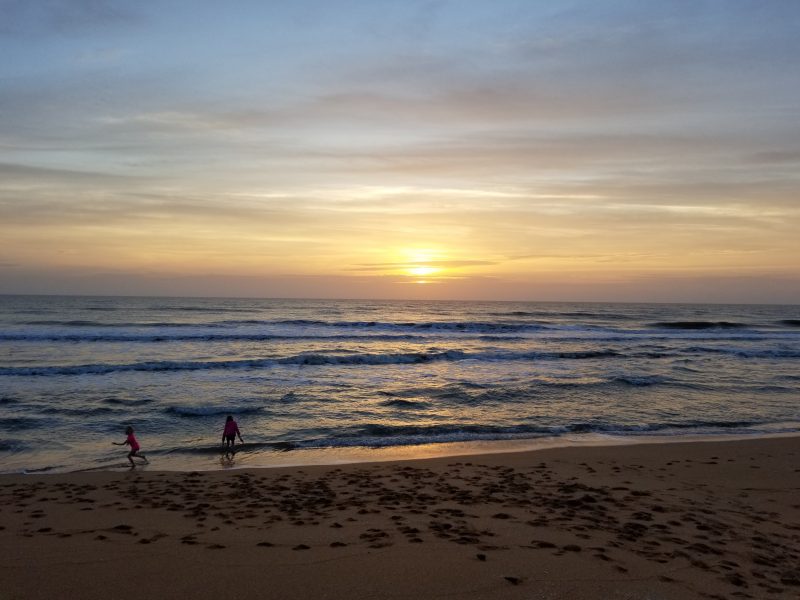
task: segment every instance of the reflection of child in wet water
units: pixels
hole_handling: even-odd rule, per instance
[[[236,436],[238,435],[240,442],[243,443],[243,440],[237,424],[232,415],[227,415],[226,421],[222,437],[222,442],[225,450],[233,450]]]
[[[124,442],[111,442],[115,445],[130,445],[130,450],[127,457],[133,467],[136,467],[132,457],[140,458],[144,461],[144,465],[150,463],[143,454],[139,454],[140,446],[134,435],[134,431],[132,427],[128,426],[125,431],[127,437]]]

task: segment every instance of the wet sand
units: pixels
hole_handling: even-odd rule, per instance
[[[38,598],[218,598],[224,596],[291,599],[326,598],[498,598],[577,599],[800,598],[800,437],[739,441],[562,448],[530,452],[382,463],[205,472],[158,472],[157,464],[127,472],[0,476],[0,600]]]

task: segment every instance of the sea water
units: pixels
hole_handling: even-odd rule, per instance
[[[800,432],[800,306],[303,300],[190,298],[0,296],[0,472],[21,472],[116,468],[125,463],[125,450],[110,444],[124,439],[124,427],[132,425],[152,468],[211,469],[226,466],[262,466],[389,456],[418,456],[420,448],[455,448],[464,443],[526,442],[649,436],[678,440],[687,436]],[[237,419],[246,443],[231,461],[220,454],[221,431],[228,413]]]

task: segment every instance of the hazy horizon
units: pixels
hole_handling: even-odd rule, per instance
[[[242,2],[233,7],[211,2],[157,2],[141,5],[113,0],[0,2],[0,111],[0,294],[246,297],[797,304],[800,300],[800,81],[798,72],[800,4],[742,0],[689,2],[465,0]]]
[[[795,303],[765,302],[687,302],[619,300],[548,300],[526,299],[507,300],[489,299],[483,300],[456,298],[400,298],[319,297],[255,296],[230,296],[220,295],[198,296],[136,294],[99,294],[55,293],[50,294],[0,293],[0,298],[8,297],[101,298],[127,298],[183,300],[243,300],[315,302],[388,302],[392,303],[413,302],[458,303],[555,304],[593,305],[604,304],[681,305],[760,306],[791,307],[800,305]]]

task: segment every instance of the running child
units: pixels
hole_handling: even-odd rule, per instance
[[[149,464],[149,462],[145,456],[139,453],[140,446],[135,437],[133,427],[128,426],[125,431],[127,437],[124,442],[111,442],[115,445],[130,445],[130,450],[127,457],[133,467],[136,467],[132,457],[141,458],[144,462],[144,464]]]

